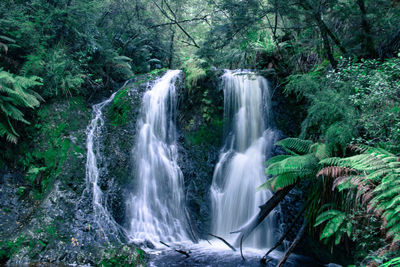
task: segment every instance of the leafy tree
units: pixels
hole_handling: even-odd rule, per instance
[[[399,100],[399,58],[393,58],[382,63],[375,60],[365,60],[359,63],[344,61],[340,63],[337,71],[329,71],[326,75],[318,68],[310,73],[293,75],[288,77],[285,89],[287,93],[294,93],[299,98],[305,98],[309,104],[307,110],[307,115],[302,124],[301,138],[310,138],[314,140],[323,139],[331,152],[345,154],[347,144],[354,139],[359,143],[366,143],[372,145],[380,145],[392,151],[399,151],[398,129],[400,115],[398,106]]]

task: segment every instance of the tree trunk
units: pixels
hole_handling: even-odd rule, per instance
[[[329,61],[334,69],[338,68],[337,67],[337,61],[334,59],[331,48],[327,34],[324,30],[322,30],[320,26],[319,26],[322,39],[323,39],[324,49]]]
[[[361,12],[361,25],[363,30],[362,39],[363,37],[362,49],[366,51],[367,52],[369,57],[373,57],[372,58],[376,56],[376,52],[374,46],[373,40],[371,36],[371,28],[366,18],[367,14],[364,0],[357,0],[357,5],[358,5]]]
[[[287,251],[286,251],[284,256],[278,264],[277,267],[282,267],[283,265],[287,260],[290,255],[294,250],[298,244],[301,240],[305,232],[306,226],[306,221],[305,221],[302,226],[298,234],[297,234],[296,238],[291,245]]]
[[[314,8],[306,1],[301,1],[297,4],[300,5],[304,10],[312,13],[312,17],[315,21],[320,32],[323,40],[324,49],[329,61],[335,70],[337,67],[337,63],[333,56],[332,49],[330,44],[329,37],[333,40],[333,41],[339,48],[343,54],[347,54],[346,50],[339,40],[327,26],[323,20],[319,11],[314,10]]]
[[[169,51],[169,57],[168,68],[171,69],[172,69],[173,65],[174,49],[174,42],[175,34],[175,30],[172,25],[170,28],[170,29],[172,33],[171,35]]]
[[[267,202],[259,207],[260,209],[259,213],[250,222],[246,224],[238,230],[230,233],[240,233],[236,241],[236,247],[239,242],[242,259],[244,257],[242,251],[242,246],[243,242],[252,232],[269,214],[284,198],[296,185],[297,183],[290,185],[281,189],[274,194]]]
[[[290,233],[297,221],[305,210],[305,204],[300,211],[298,213],[292,222],[289,226],[285,233],[281,236],[280,240],[265,254],[261,260],[261,263],[265,264],[266,263],[266,259],[269,253],[271,252],[281,245],[289,233]]]

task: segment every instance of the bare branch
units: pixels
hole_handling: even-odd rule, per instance
[[[184,23],[188,23],[196,21],[207,21],[207,17],[209,17],[209,15],[205,15],[204,17],[198,17],[190,19],[183,20],[177,21],[177,22],[181,24]],[[166,26],[174,25],[177,23],[175,22],[167,22],[169,23],[165,23],[151,26],[150,29],[155,28]]]
[[[210,233],[207,234],[218,239],[225,243],[226,245],[234,251],[236,251],[236,250],[231,244],[221,237],[214,235]]]
[[[305,221],[302,226],[294,241],[289,248],[285,253],[284,257],[281,260],[278,264],[277,267],[282,267],[290,255],[294,250],[302,238],[305,232],[306,226],[306,221]]]
[[[189,252],[179,249],[172,248],[171,246],[167,244],[162,241],[159,242],[164,245],[169,248],[170,248],[175,251],[186,256],[188,259],[190,256],[190,250]]]
[[[261,260],[262,263],[266,263],[266,259],[269,254],[270,253],[281,245],[289,233],[290,233],[297,221],[303,213],[305,209],[306,205],[303,205],[302,209],[300,210],[292,222],[288,227],[288,228],[285,233],[281,236],[280,240],[271,248],[268,251],[263,257]]]
[[[180,30],[190,39],[195,47],[200,48],[199,46],[194,39],[180,24],[176,19],[176,15],[175,14],[166,1],[163,1],[172,14],[174,18],[171,18],[166,11],[159,6],[156,2],[157,1],[153,1],[153,2],[163,15],[172,22],[176,25],[177,25]]]

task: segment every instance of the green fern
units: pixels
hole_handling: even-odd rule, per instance
[[[341,159],[326,159],[321,162],[325,163],[333,163],[343,171],[331,176],[336,179],[334,183],[334,187],[340,190],[349,189],[356,189],[358,197],[362,195],[362,202],[367,204],[368,210],[380,215],[386,222],[385,226],[387,229],[387,236],[393,238],[394,242],[400,240],[400,182],[400,158],[393,154],[381,148],[375,148],[364,146],[353,146],[354,150],[362,152],[361,154]],[[344,168],[351,168],[352,172],[343,173]]]
[[[398,258],[394,258],[385,263],[380,265],[379,267],[391,267],[400,266],[400,257],[396,257]]]
[[[308,140],[304,140],[297,138],[287,138],[277,142],[276,145],[281,146],[287,153],[294,154],[305,154],[310,152],[310,149],[313,144],[314,143]]]
[[[197,82],[206,76],[206,72],[203,66],[206,62],[205,60],[197,58],[198,57],[192,57],[186,59],[183,64],[183,68],[185,73],[186,81],[186,86],[189,90],[189,94],[190,93],[192,88],[196,87]]]
[[[287,138],[275,143],[292,155],[279,155],[272,158],[266,162],[268,166],[265,171],[266,174],[273,176],[267,182],[260,186],[260,188],[267,188],[275,190],[282,188],[295,183],[300,179],[315,177],[315,174],[318,170],[318,166],[319,156],[321,156],[325,150],[323,144],[313,144],[311,141],[303,140],[296,138]]]
[[[70,96],[82,93],[82,86],[85,80],[86,75],[79,65],[74,63],[74,61],[67,51],[67,49],[61,45],[57,45],[55,48],[46,50],[36,54],[31,54],[26,57],[27,59],[22,69],[23,75],[33,75],[42,77],[44,86],[42,87],[43,91],[39,91],[44,98],[48,98],[56,96]]]
[[[5,137],[8,142],[17,143],[19,135],[18,134],[14,127],[15,121],[18,121],[26,124],[30,123],[24,119],[24,115],[21,109],[26,108],[34,108],[39,106],[42,99],[38,94],[29,88],[42,85],[40,77],[32,76],[28,78],[11,74],[0,69],[0,137]]]
[[[320,238],[321,240],[325,239],[327,240],[335,236],[335,244],[337,245],[341,242],[342,236],[346,233],[350,237],[352,230],[353,226],[351,222],[352,221],[347,218],[347,214],[345,212],[336,210],[327,210],[327,211],[320,213],[316,220],[314,227],[321,225],[322,223],[326,223],[326,224],[321,234]]]

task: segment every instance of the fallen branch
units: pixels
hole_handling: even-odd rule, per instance
[[[221,237],[214,235],[210,233],[207,234],[218,239],[225,243],[226,245],[234,251],[236,251],[236,250],[231,244]]]
[[[277,267],[282,267],[283,265],[287,260],[290,255],[294,250],[300,241],[303,236],[305,232],[306,226],[306,221],[305,221],[302,226],[300,230],[295,239],[287,251],[286,251],[284,256],[278,264]]]
[[[185,211],[186,219],[187,219],[190,232],[190,233],[192,236],[193,241],[194,243],[198,243],[199,239],[196,233],[196,232],[193,227],[192,218],[190,215],[190,214],[187,209],[186,207],[184,210]]]
[[[230,233],[241,233],[238,237],[236,242],[240,241],[240,250],[242,259],[245,260],[242,250],[242,246],[243,242],[252,232],[269,214],[284,198],[295,186],[297,183],[290,185],[281,189],[274,194],[267,202],[259,207],[260,209],[259,213],[249,222],[238,230]]]
[[[175,251],[184,255],[188,258],[190,257],[189,252],[191,251],[187,252],[183,250],[173,248],[169,245],[165,243],[162,241],[159,242],[169,248],[173,249]]]
[[[287,236],[289,234],[299,218],[304,211],[305,209],[305,204],[300,211],[298,213],[283,235],[281,237],[279,241],[275,243],[275,245],[271,248],[268,251],[263,257],[261,260],[261,263],[266,264],[267,260],[267,256],[274,250],[281,245]]]

